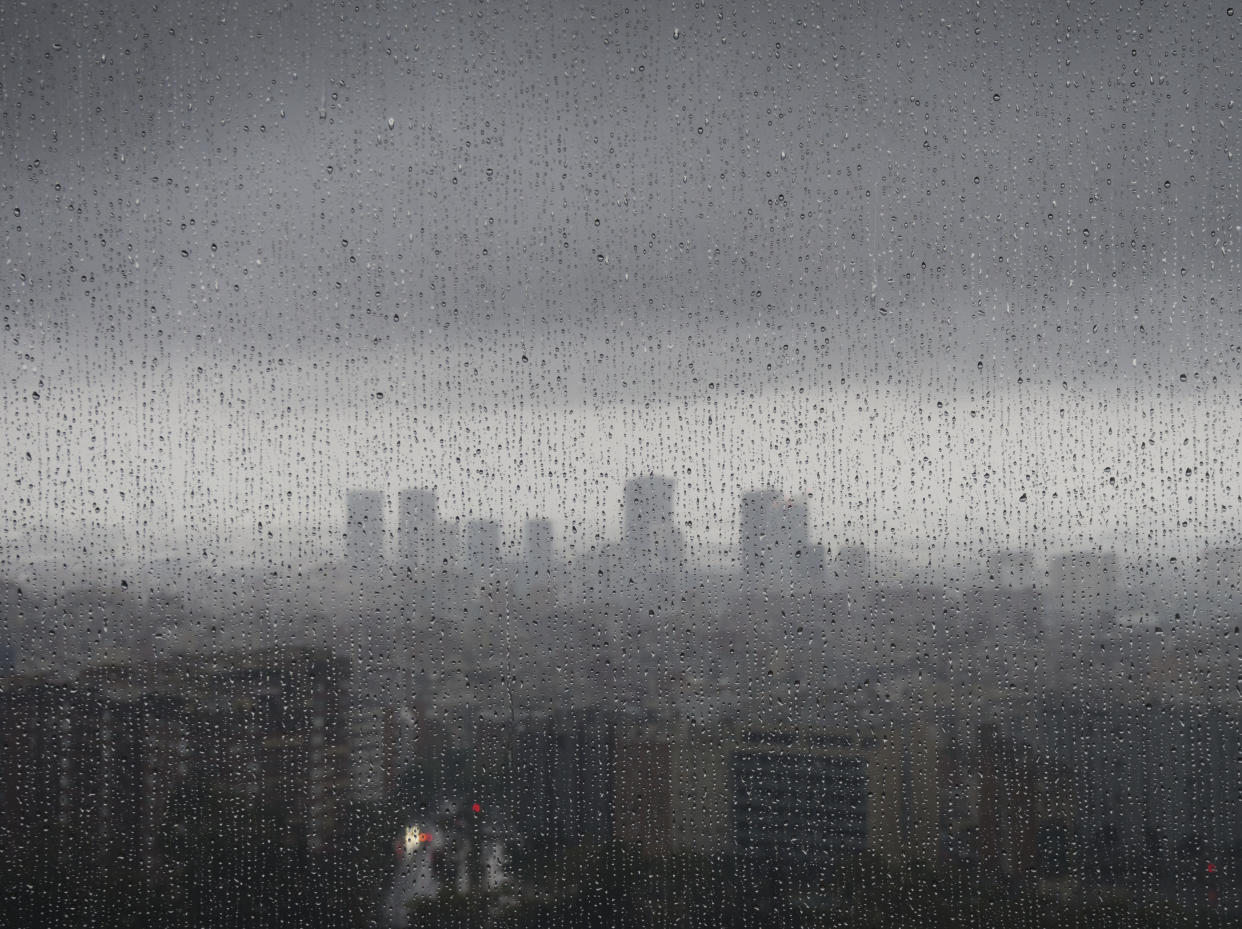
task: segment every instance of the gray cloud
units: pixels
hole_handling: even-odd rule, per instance
[[[63,475],[67,494],[93,512],[82,473],[124,474],[136,485],[202,486],[204,526],[253,519],[248,508],[265,494],[305,496],[316,527],[331,524],[343,481],[379,479],[344,462],[363,446],[412,482],[429,467],[467,498],[473,433],[522,428],[564,449],[540,468],[580,487],[639,462],[669,468],[702,453],[676,435],[675,408],[717,409],[727,435],[756,396],[834,407],[861,392],[877,415],[907,424],[935,401],[956,409],[1100,402],[1122,420],[1150,408],[1161,430],[1175,425],[1163,398],[1204,390],[1201,411],[1227,409],[1239,356],[1238,21],[1212,5],[1194,9],[1085,5],[944,11],[938,4],[743,9],[533,5],[520,12],[463,5],[409,9],[295,4],[230,12],[179,4],[4,11],[0,144],[7,229],[2,234],[6,423],[48,456],[99,434],[130,446]],[[663,411],[610,438],[596,433],[620,408]],[[937,447],[964,468],[967,411]],[[172,436],[220,442],[183,460],[161,448]],[[671,431],[664,453],[635,453],[657,424]],[[796,471],[813,482],[816,433],[792,431],[809,445]],[[414,434],[433,435],[436,455],[404,457]],[[30,506],[51,515],[61,497],[41,484]],[[548,504],[551,484],[503,507]],[[759,471],[783,468],[785,451],[767,448]],[[730,487],[701,490],[719,516]],[[1090,436],[1100,420],[1085,412],[1073,435]],[[115,504],[104,522],[135,519],[132,507]],[[888,454],[882,437],[865,440],[870,454]],[[1156,493],[1156,510],[1173,506],[1173,491]],[[507,458],[482,469],[494,485]],[[922,513],[891,519],[912,532]]]

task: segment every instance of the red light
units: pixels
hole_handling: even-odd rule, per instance
[[[1213,863],[1207,863],[1207,872],[1210,874],[1215,874],[1217,871],[1217,866]]]
[[[476,802],[472,806],[473,812],[477,813],[481,812],[481,808],[480,804]]]
[[[420,844],[427,844],[431,842],[432,838],[431,833],[420,833],[419,838]]]

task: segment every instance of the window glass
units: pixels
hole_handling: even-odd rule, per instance
[[[0,4],[0,421],[8,448],[0,463],[0,924],[28,926],[1232,926],[1242,919],[1242,565],[1240,25],[1229,2],[871,3],[398,3],[387,0],[209,3]]]

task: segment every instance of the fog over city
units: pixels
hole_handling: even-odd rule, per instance
[[[629,473],[676,473],[691,552],[707,564],[730,560],[739,488],[770,481],[812,494],[817,535],[918,562],[1010,543],[1048,551],[1101,541],[1139,559],[1187,553],[1237,530],[1239,291],[1235,17],[1168,6],[973,7],[946,18],[934,4],[748,9],[542,5],[518,16],[497,7],[395,8],[290,4],[234,16],[177,3],[51,13],[34,4],[5,12],[3,148],[6,160],[4,427],[15,449],[5,464],[3,531],[15,559],[99,561],[165,554],[294,561],[338,551],[343,494],[350,486],[438,486],[453,512],[556,518],[567,537],[619,534],[621,483]]]
[[[275,0],[253,3],[0,4],[0,502],[0,924],[212,926],[1009,926],[1225,927],[1242,910],[1242,223],[1240,17],[1228,3],[1106,2],[532,3]]]

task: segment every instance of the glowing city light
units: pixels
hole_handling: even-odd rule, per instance
[[[423,831],[417,826],[411,826],[406,828],[404,835],[404,849],[405,853],[410,853],[415,851],[431,842],[432,838],[431,834]]]

